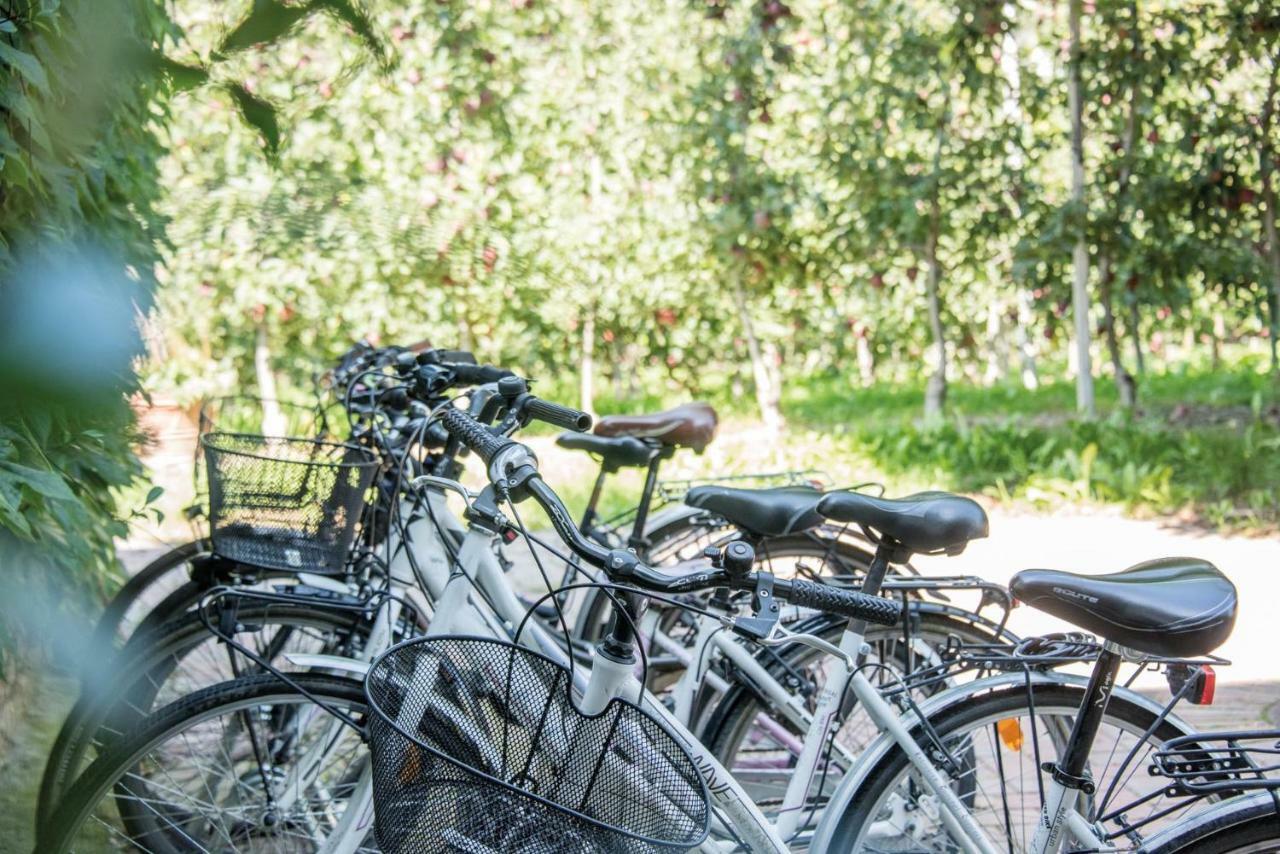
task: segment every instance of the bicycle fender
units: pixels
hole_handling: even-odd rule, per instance
[[[282,656],[291,664],[300,667],[316,669],[329,669],[352,673],[362,676],[366,675],[371,666],[371,663],[341,656],[318,654],[309,654],[295,653]]]

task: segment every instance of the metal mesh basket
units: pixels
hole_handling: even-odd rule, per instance
[[[268,568],[333,574],[342,573],[378,462],[372,453],[362,447],[308,440],[229,433],[209,433],[201,438],[208,472],[211,537],[215,554],[238,562]]]
[[[228,395],[202,400],[197,416],[197,429],[193,465],[193,500],[187,511],[188,517],[192,519],[205,515],[208,498],[208,480],[200,439],[207,434],[216,432],[244,434],[305,437],[319,439],[327,439],[329,430],[324,410],[316,407],[248,395]]]
[[[535,652],[502,641],[462,637],[417,638],[392,648],[375,662],[365,682],[372,713],[369,724],[377,840],[385,854],[423,854],[446,851],[502,852],[507,854],[670,851],[695,847],[705,838],[709,821],[708,792],[689,755],[654,718],[634,704],[615,699],[602,714],[588,718],[569,699],[570,672]]]

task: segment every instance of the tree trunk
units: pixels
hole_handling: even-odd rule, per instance
[[[581,410],[595,417],[593,390],[594,385],[595,310],[590,307],[586,310],[582,325],[581,355],[580,364],[580,406]]]
[[[1006,307],[997,300],[994,300],[988,308],[986,323],[987,345],[987,361],[984,379],[986,384],[991,385],[1002,382],[1006,379],[1009,371],[1009,359],[1004,335]]]
[[[947,389],[947,368],[946,345],[941,318],[940,282],[941,274],[937,252],[937,240],[936,227],[932,227],[926,249],[926,259],[929,269],[926,283],[929,321],[932,339],[931,345],[933,369],[926,386],[924,405],[925,420],[937,420],[944,414]]]
[[[1215,372],[1221,367],[1221,347],[1226,334],[1225,329],[1225,322],[1223,314],[1220,312],[1215,312],[1210,339],[1211,347],[1211,354],[1212,368]]]
[[[1136,302],[1131,302],[1129,306],[1130,316],[1129,322],[1131,338],[1135,356],[1135,365],[1138,378],[1145,378],[1145,359],[1144,344],[1140,327],[1140,311]]]
[[[263,414],[262,430],[264,434],[271,436],[282,436],[287,432],[284,418],[279,406],[276,379],[270,363],[270,352],[266,324],[259,322],[256,328],[254,352],[254,363],[259,396],[262,400]]]
[[[1087,240],[1087,210],[1085,196],[1085,175],[1083,141],[1083,105],[1081,71],[1081,12],[1082,0],[1070,0],[1069,11],[1071,54],[1069,77],[1069,104],[1071,123],[1072,199],[1079,220],[1077,240],[1073,253],[1073,275],[1072,292],[1077,372],[1076,379],[1078,411],[1090,418],[1096,416],[1096,410],[1090,354],[1090,330],[1088,280],[1089,276],[1089,258]]]
[[[1271,133],[1275,118],[1277,89],[1280,84],[1280,53],[1272,57],[1269,84],[1257,133],[1257,145],[1262,192],[1263,229],[1267,247],[1267,258],[1271,271],[1267,292],[1270,368],[1273,377],[1280,379],[1280,280],[1280,239],[1277,235],[1277,226],[1275,208],[1277,196],[1274,177],[1276,156],[1271,144]]]
[[[1016,27],[1010,27],[1003,36],[1001,50],[1000,65],[1007,84],[1002,109],[1006,119],[1015,127],[1029,127],[1031,122],[1021,104],[1021,82],[1020,53]],[[1021,381],[1027,390],[1038,389],[1038,376],[1033,338],[1035,318],[1034,298],[1029,289],[1020,286],[1017,290],[1017,307],[1015,339],[1020,365]],[[1015,177],[1013,187],[1019,191],[1010,194],[1015,216],[1020,220],[1024,214],[1020,193],[1026,161],[1024,147],[1019,136],[1019,143],[1013,150],[1011,156],[1011,170]],[[1005,3],[1004,14],[1007,19],[1014,20],[1019,12],[1015,3]]]
[[[628,344],[625,349],[626,359],[626,397],[633,398],[639,396],[639,381],[638,374],[641,357],[639,347],[634,344]]]
[[[929,223],[925,251],[928,274],[926,282],[928,313],[932,339],[932,372],[925,387],[924,416],[926,421],[940,419],[944,412],[947,389],[947,363],[946,344],[941,318],[941,305],[940,290],[942,273],[940,266],[938,245],[941,231],[941,210],[940,189],[942,152],[946,137],[946,131],[950,116],[949,105],[936,130],[929,212]]]
[[[1098,263],[1102,307],[1104,314],[1103,329],[1106,345],[1113,369],[1113,376],[1122,408],[1132,409],[1137,403],[1137,382],[1124,364],[1114,312],[1114,271],[1112,267],[1112,247],[1104,240]],[[1119,173],[1118,186],[1112,205],[1117,218],[1124,222],[1124,206],[1132,173],[1132,154],[1137,139],[1139,115],[1138,107],[1139,83],[1131,78],[1125,129],[1121,151],[1122,163]],[[1130,4],[1131,15],[1132,63],[1139,64],[1141,47],[1137,6],[1135,2]]]
[[[1263,229],[1266,241],[1270,274],[1267,290],[1268,324],[1268,342],[1270,353],[1270,370],[1273,377],[1280,378],[1280,355],[1278,351],[1280,334],[1280,238],[1277,234],[1277,224],[1275,210],[1277,195],[1275,187],[1273,158],[1265,143],[1259,151],[1263,206]]]
[[[1034,306],[1032,294],[1026,288],[1019,288],[1018,295],[1016,338],[1020,361],[1020,373],[1024,388],[1028,390],[1037,390],[1039,384],[1032,336],[1031,332],[1034,320]]]
[[[1109,258],[1105,253],[1099,262],[1099,276],[1102,282],[1101,291],[1104,316],[1103,327],[1105,343],[1111,360],[1120,404],[1126,409],[1132,409],[1136,403],[1136,381],[1124,365],[1113,310],[1113,291]]]
[[[459,327],[459,336],[458,345],[460,349],[469,352],[474,352],[474,342],[469,319],[465,312],[459,317],[458,329]]]
[[[780,407],[780,390],[774,387],[773,372],[766,363],[765,357],[754,329],[746,296],[739,278],[735,274],[734,281],[734,296],[747,345],[751,362],[757,400],[762,419],[771,432],[778,432],[785,426]]]
[[[861,383],[865,388],[874,384],[875,378],[874,374],[875,368],[874,355],[869,340],[869,334],[865,332],[855,337],[856,356]]]

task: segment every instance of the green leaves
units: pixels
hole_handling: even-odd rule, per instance
[[[49,82],[44,68],[36,57],[13,46],[5,39],[0,39],[0,62],[16,71],[23,79],[44,94],[49,94]]]
[[[242,83],[227,83],[225,88],[232,98],[245,121],[258,132],[269,155],[274,156],[278,154],[281,138],[280,128],[275,108],[268,102],[251,93]]]
[[[6,461],[0,461],[0,473],[9,481],[28,488],[45,497],[56,500],[75,501],[75,496],[60,475],[53,471],[37,469]]]
[[[293,26],[312,12],[316,3],[296,4],[287,4],[278,0],[254,0],[250,13],[221,41],[217,54],[227,54],[277,40],[286,34]]]
[[[210,78],[209,71],[204,68],[180,63],[158,52],[153,52],[149,57],[151,66],[168,80],[175,91],[189,91],[197,88],[208,82]]]
[[[216,55],[225,55],[280,40],[299,22],[317,12],[326,12],[346,24],[375,56],[382,57],[383,46],[367,13],[351,0],[312,0],[306,3],[285,3],[280,0],[254,0],[250,13],[222,40]]]

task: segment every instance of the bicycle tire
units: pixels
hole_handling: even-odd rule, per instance
[[[1280,851],[1280,794],[1263,791],[1231,798],[1190,816],[1178,827],[1153,837],[1145,843],[1142,850],[1148,854],[1256,854]]]
[[[136,677],[125,685],[110,679],[105,693],[85,691],[77,701],[59,731],[45,765],[37,806],[37,823],[44,823],[85,765],[85,757],[95,743],[101,744],[135,725],[137,720],[154,710],[159,692],[178,665],[203,643],[218,642],[195,613],[184,613],[153,632],[142,634],[117,654],[111,673]],[[360,624],[359,614],[315,605],[289,603],[246,607],[241,613],[242,621],[249,625],[273,623],[282,626],[329,629],[351,638]]]
[[[302,693],[267,673],[219,684],[188,695],[158,711],[141,722],[138,727],[95,761],[76,782],[49,821],[38,829],[36,852],[52,854],[81,851],[95,851],[101,848],[73,846],[74,840],[94,817],[96,809],[108,800],[118,810],[121,803],[129,803],[118,787],[151,750],[173,738],[194,732],[196,728],[220,715],[242,714],[249,709],[275,708],[284,702],[304,706],[311,702]],[[298,674],[292,678],[314,697],[362,717],[367,710],[362,681],[354,679],[316,674]],[[123,835],[133,847],[156,854],[173,854],[193,850],[187,843],[175,844],[171,833],[150,831],[145,849],[138,841],[140,835],[135,825],[133,838]],[[130,818],[121,818],[122,828],[129,824]]]
[[[871,846],[865,837],[879,827],[872,822],[883,814],[884,808],[910,763],[901,748],[894,744],[861,779],[862,783],[849,802],[849,809],[836,820],[828,850],[834,852],[902,850],[894,845],[910,844],[913,851],[928,851],[918,839],[892,841],[879,848]],[[987,726],[997,729],[1000,722],[1017,719],[1028,707],[1026,687],[1004,688],[957,704],[929,719],[943,744],[954,745],[967,726],[984,735]],[[1153,748],[1168,739],[1191,733],[1178,719],[1166,719],[1157,724],[1157,714],[1147,705],[1130,698],[1128,691],[1118,690],[1112,694],[1101,726],[1139,734],[1155,727],[1147,741]],[[1038,720],[1053,716],[1057,732],[1064,740],[1086,694],[1083,685],[1058,682],[1038,682],[1031,688]],[[1032,756],[1047,761],[1056,757],[1052,752],[1034,753],[1034,740],[1025,738],[1019,725],[1016,750],[1004,739],[1013,737],[1000,734],[996,740],[1003,742],[995,751],[1003,764],[1005,750],[1024,760]],[[1005,815],[996,820],[1011,823],[1012,814],[1024,815],[1033,828],[1039,819],[1038,789],[1031,789],[1037,799],[1033,809],[1009,809],[1005,794]],[[908,809],[901,834],[916,834],[919,828],[914,826],[929,811],[917,803]],[[965,798],[968,803],[990,803],[990,798],[966,791]],[[914,738],[923,741],[926,737],[918,725],[911,730]],[[1140,760],[1129,770],[1140,769],[1145,779],[1145,764]],[[1100,788],[1105,789],[1109,779],[1099,774]],[[1033,746],[1024,750],[1023,739],[1033,742]],[[979,760],[969,757],[975,771]],[[955,844],[949,839],[942,839],[939,844]],[[1029,841],[1026,824],[1021,832]],[[881,839],[888,834],[881,826]],[[1027,776],[1038,780],[1038,772]],[[1119,752],[1113,746],[1112,759]],[[923,792],[916,783],[915,793]],[[973,752],[973,741],[967,747]]]
[[[129,610],[146,595],[171,577],[172,573],[184,570],[195,558],[211,553],[211,546],[207,537],[184,543],[157,557],[128,579],[107,604],[94,629],[93,638],[98,649],[107,644],[121,645],[128,640],[129,634],[121,635],[122,627]],[[139,619],[134,627],[141,623]]]

